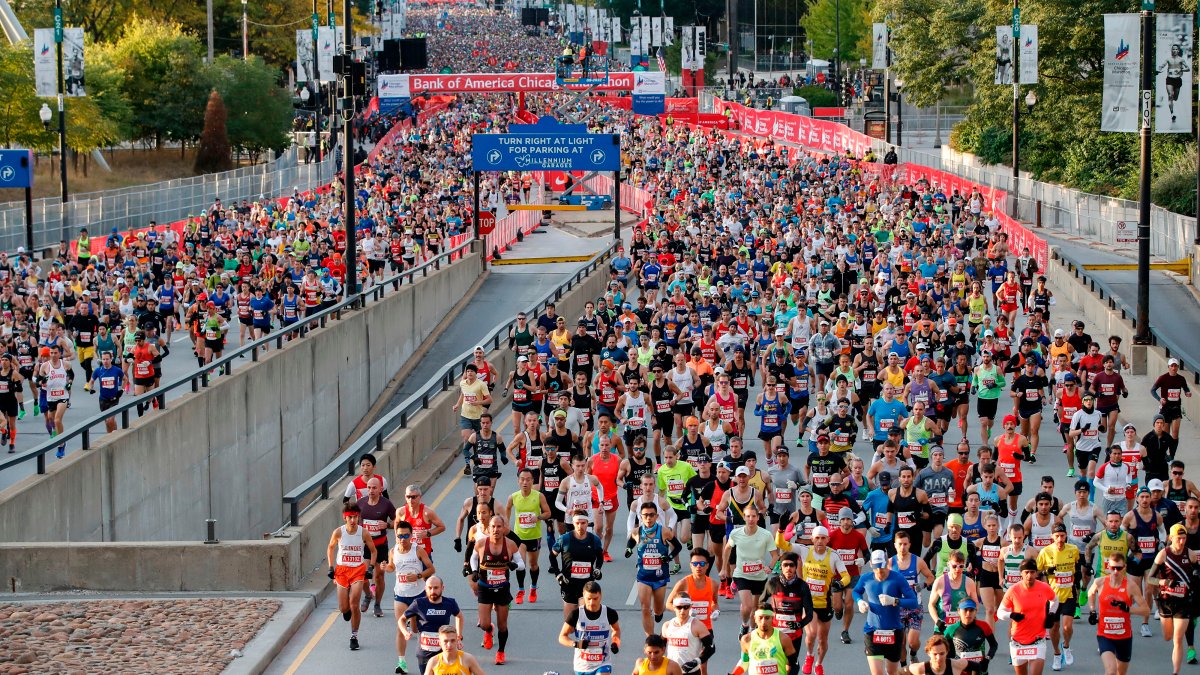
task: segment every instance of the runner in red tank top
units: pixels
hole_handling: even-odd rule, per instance
[[[409,485],[405,491],[405,505],[397,510],[396,520],[408,522],[412,527],[413,545],[422,547],[428,554],[432,555],[432,538],[444,531],[446,527],[438,515],[430,508],[421,502],[422,493],[420,487],[416,485]]]

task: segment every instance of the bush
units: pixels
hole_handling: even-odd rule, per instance
[[[1151,187],[1152,202],[1175,213],[1194,216],[1196,212],[1197,164],[1197,148],[1195,143],[1177,144],[1168,152],[1169,156],[1155,159],[1156,170]]]
[[[838,106],[838,97],[836,93],[823,87],[813,86],[795,87],[794,95],[804,97],[812,108],[823,107],[834,107]]]

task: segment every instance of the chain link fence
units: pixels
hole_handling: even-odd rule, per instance
[[[66,209],[65,218],[60,197],[38,199],[33,201],[34,249],[43,250],[55,246],[60,240],[73,238],[84,226],[95,235],[116,228],[120,231],[146,226],[152,219],[161,225],[182,219],[206,209],[219,197],[224,203],[290,193],[293,188],[305,191],[330,181],[337,164],[336,153],[327,153],[325,162],[297,163],[297,150],[293,148],[273,162],[224,172],[100,192],[72,195]],[[26,244],[24,201],[0,203],[0,250],[11,251]]]

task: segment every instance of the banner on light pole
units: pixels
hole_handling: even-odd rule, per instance
[[[874,23],[872,27],[872,69],[882,70],[888,68],[888,61],[887,56],[888,42],[887,27],[885,23]]]
[[[1157,14],[1155,18],[1156,26],[1156,70],[1154,102],[1156,106],[1155,133],[1190,133],[1192,111],[1190,94],[1193,80],[1192,66],[1193,58],[1193,14]]]
[[[34,44],[35,92],[38,97],[56,97],[58,92],[57,56],[55,37],[55,29],[35,29]],[[65,97],[81,97],[86,95],[84,60],[84,34],[82,28],[63,28],[63,48],[64,78],[63,89]]]
[[[995,27],[996,41],[994,84],[999,85],[1011,85],[1013,81],[1014,55],[1012,28],[1009,24]]]
[[[1025,85],[1037,84],[1038,80],[1038,26],[1033,24],[1023,24],[1020,29],[1019,46],[1019,83]]]
[[[1140,18],[1138,14],[1104,14],[1104,76],[1103,81],[1101,130],[1108,132],[1136,132],[1139,127],[1140,81]]]

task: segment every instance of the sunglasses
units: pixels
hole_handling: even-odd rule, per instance
[[[692,567],[700,568],[707,567],[708,563],[705,561],[692,561],[691,564]]]
[[[1115,571],[1123,570],[1125,569],[1125,565],[1110,565],[1109,564],[1108,569]]]
[[[421,495],[405,495],[406,500],[407,499],[419,499]]]
[[[399,540],[407,540],[412,538],[412,534],[397,534],[396,537]]]

